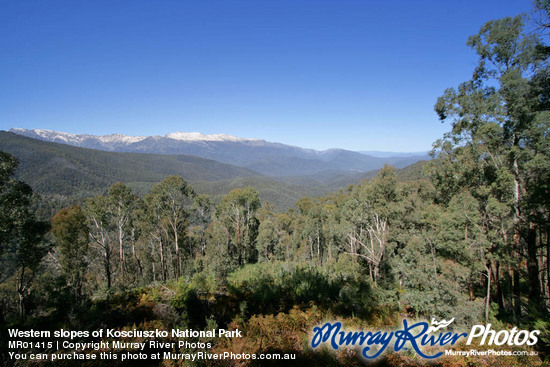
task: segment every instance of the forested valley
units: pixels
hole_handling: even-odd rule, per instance
[[[543,365],[550,342],[550,80],[548,33],[548,1],[536,2],[542,20],[538,32],[526,31],[522,15],[488,22],[467,43],[479,55],[472,79],[445,91],[434,106],[442,122],[450,123],[451,130],[434,145],[433,158],[424,168],[427,179],[398,182],[395,168],[386,165],[375,177],[321,197],[303,197],[288,212],[278,212],[267,202],[261,202],[257,190],[250,186],[235,189],[215,203],[209,195],[199,194],[180,176],[168,176],[140,197],[126,183],[116,183],[104,194],[87,198],[80,204],[61,209],[49,220],[38,219],[31,209],[35,200],[31,185],[14,179],[18,160],[6,153],[0,154],[0,331],[5,352],[8,328],[95,330],[103,327],[148,329],[152,328],[243,329],[244,339],[216,340],[213,350],[238,350],[253,353],[277,351],[298,353],[296,365],[313,362],[325,365],[351,365],[363,363],[356,353],[315,352],[308,348],[308,332],[324,320],[338,319],[358,328],[395,326],[404,318],[455,319],[456,328],[483,322],[504,328],[514,326],[540,330],[539,356],[525,363]],[[413,364],[413,353],[389,353],[383,358],[386,365]],[[451,366],[455,361],[447,356],[434,363]],[[500,357],[494,364],[510,362]],[[13,363],[3,355],[5,366]]]

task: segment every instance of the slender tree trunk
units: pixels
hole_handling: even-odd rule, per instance
[[[485,318],[485,323],[488,324],[489,318],[489,313],[491,297],[491,273],[492,273],[490,268],[491,267],[486,265],[487,277],[487,292],[486,297]]]
[[[229,230],[226,228],[225,227],[226,241],[227,254],[231,259],[233,256],[233,252],[231,244],[231,239],[229,234]]]
[[[155,250],[155,247],[153,241],[150,241],[149,243],[151,250],[151,262],[153,278],[153,282],[156,283],[156,278],[155,259],[154,254]]]
[[[179,249],[179,238],[177,229],[176,220],[174,220],[174,224],[173,229],[175,246],[176,256],[176,278],[178,278],[181,274],[180,252]]]
[[[376,280],[373,274],[373,266],[370,262],[369,264],[369,274],[375,286],[376,286]]]
[[[135,243],[136,245],[135,229],[132,225],[130,239],[131,239],[131,243],[132,255],[135,260],[138,267],[139,276],[142,277],[143,275],[143,268],[140,260],[138,256],[137,255],[136,248]]]
[[[143,276],[143,268],[140,260],[138,256],[137,255],[135,247],[135,244],[132,240],[132,254],[134,258],[136,260],[136,264],[138,265],[139,276]]]
[[[23,284],[23,280],[25,273],[25,268],[24,265],[21,269],[20,277],[18,283],[17,288],[19,301],[18,306],[19,315],[21,323],[22,322],[24,322],[25,318],[24,295],[25,288]]]
[[[529,307],[535,309],[540,309],[542,304],[539,276],[539,271],[537,255],[538,251],[536,239],[536,227],[535,223],[530,223],[527,238],[527,267],[528,273],[529,295]]]
[[[319,265],[321,265],[321,250],[320,239],[320,235],[318,231],[317,233],[317,260]]]
[[[164,257],[164,252],[162,240],[160,238],[159,243],[159,252],[160,258],[161,272],[162,278],[164,282],[167,280],[165,268]]]
[[[544,248],[541,225],[537,225],[538,231],[537,239],[538,237],[537,252],[537,257],[539,273],[539,285],[541,292],[541,309],[543,310],[547,303],[548,297],[546,286],[547,281],[546,276],[546,272],[543,270],[546,268],[545,263]]]
[[[238,261],[239,265],[243,265],[242,256],[242,245],[241,232],[240,219],[238,216],[237,225],[237,243]]]
[[[99,221],[94,217],[92,217],[93,224],[96,229],[98,234],[97,236],[90,232],[89,234],[95,241],[99,247],[99,251],[103,254],[103,268],[104,268],[107,285],[107,289],[110,289],[112,286],[112,281],[111,260],[112,250],[110,242],[107,237],[103,228],[103,222]]]
[[[499,306],[499,310],[504,310],[504,302],[501,283],[500,274],[500,264],[497,260],[495,263],[494,270],[494,281],[496,288],[496,292],[497,302]]]
[[[513,217],[514,229],[515,234],[513,240],[517,258],[516,266],[513,270],[513,275],[514,311],[514,315],[516,323],[519,322],[519,318],[521,317],[521,296],[519,267],[521,266],[522,258],[521,254],[523,254],[520,241],[521,237],[520,224],[520,209],[519,205],[520,201],[520,194],[519,165],[515,153],[512,153],[512,170],[514,174],[514,185],[513,187],[514,203],[513,207],[514,211]],[[517,147],[519,143],[519,140],[515,134],[512,137],[512,142],[513,146]]]
[[[124,264],[125,260],[124,256],[123,239],[123,230],[122,225],[119,225],[118,231],[119,249],[120,272],[120,276],[121,282],[124,287],[125,284],[125,277]]]
[[[512,269],[508,264],[507,268],[506,285],[506,309],[512,311],[515,315],[514,311],[513,286],[513,273]]]
[[[104,254],[104,267],[107,283],[107,289],[110,289],[112,285],[112,280],[110,264],[110,252],[105,249]]]
[[[516,323],[518,323],[521,316],[521,310],[520,287],[520,278],[519,271],[515,268],[512,270],[513,274],[513,312]]]
[[[310,254],[311,262],[313,263],[314,256],[313,251],[313,242],[310,236],[308,236],[308,241],[310,248]]]

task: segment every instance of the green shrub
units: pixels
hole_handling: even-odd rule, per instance
[[[339,272],[330,267],[323,268],[318,266],[289,264],[281,262],[268,262],[248,265],[230,274],[228,278],[228,292],[235,297],[246,304],[246,309],[241,311],[241,317],[257,314],[273,314],[290,310],[295,305],[303,307],[314,304],[343,316],[350,315],[362,316],[366,317],[376,302],[372,295],[371,287],[367,277],[362,277],[358,274],[354,275],[348,272]]]

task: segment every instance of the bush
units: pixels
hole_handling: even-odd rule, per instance
[[[279,312],[286,312],[296,305],[303,307],[314,304],[324,309],[333,311],[341,316],[352,315],[366,317],[375,304],[372,294],[370,283],[364,278],[347,273],[339,273],[330,267],[324,268],[308,265],[291,265],[280,262],[271,262],[248,265],[230,274],[228,278],[228,292],[242,302],[246,302],[246,308],[243,317],[258,314],[275,314]]]
[[[204,311],[205,307],[199,298],[195,286],[186,282],[184,279],[180,279],[176,284],[175,294],[170,300],[170,304],[181,316],[181,321],[187,326],[197,329],[205,326],[205,316]]]

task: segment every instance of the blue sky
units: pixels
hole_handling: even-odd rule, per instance
[[[219,1],[110,1],[4,0],[0,18],[0,130],[15,127],[47,129],[90,134],[162,135],[177,131],[229,134],[242,137],[258,138],[315,149],[342,148],[353,150],[412,151],[429,150],[433,141],[450,128],[438,121],[432,106],[444,90],[470,78],[476,57],[465,44],[468,36],[477,32],[485,21],[532,10],[530,1],[483,0],[473,1],[322,1],[281,0]]]

